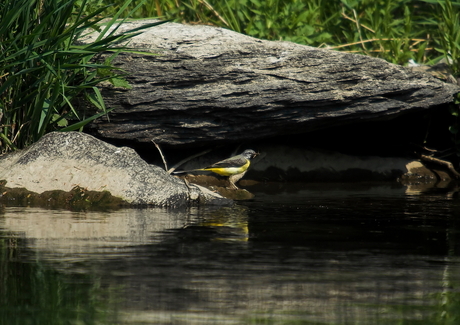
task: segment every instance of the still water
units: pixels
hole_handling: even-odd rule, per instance
[[[418,191],[396,184],[379,184],[345,184],[263,185],[247,188],[256,195],[252,201],[239,202],[235,207],[177,210],[153,208],[120,210],[105,212],[79,212],[22,207],[0,207],[0,324],[70,324],[75,325],[98,324],[438,324],[460,324],[460,200],[455,191],[443,190]]]

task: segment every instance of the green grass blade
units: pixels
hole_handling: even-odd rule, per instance
[[[74,131],[79,130],[88,124],[96,119],[105,115],[114,109],[112,108],[113,109],[109,109],[105,112],[102,112],[98,114],[92,116],[86,119],[73,124],[69,126],[58,130],[59,131],[63,132]]]

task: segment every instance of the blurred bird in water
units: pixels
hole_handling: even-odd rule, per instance
[[[196,171],[209,171],[213,172],[222,176],[228,176],[229,178],[230,185],[232,189],[239,189],[235,184],[237,182],[244,176],[250,165],[251,160],[258,155],[253,149],[248,149],[239,155],[235,156],[229,158],[215,163],[205,168],[174,172],[174,174],[182,173],[186,173]]]

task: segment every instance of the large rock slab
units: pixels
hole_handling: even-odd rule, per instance
[[[218,27],[166,23],[149,29],[131,41],[130,46],[156,54],[121,54],[116,61],[116,65],[128,73],[128,80],[132,86],[130,90],[108,87],[103,90],[107,106],[116,108],[110,115],[110,121],[104,118],[93,123],[93,130],[98,137],[110,139],[124,139],[146,142],[154,141],[164,146],[175,147],[219,144],[269,138],[282,135],[298,134],[355,122],[385,120],[410,112],[419,111],[451,102],[453,94],[459,91],[458,85],[445,83],[427,74],[389,63],[383,60],[365,56],[315,48],[288,42],[260,40]],[[149,21],[125,23],[120,30],[137,27]]]
[[[37,142],[26,149],[6,155],[0,156],[0,180],[5,180],[7,188],[23,188],[36,193],[42,193],[46,191],[70,191],[76,187],[91,191],[108,191],[114,196],[134,205],[148,205],[178,207],[194,204],[215,204],[224,205],[232,202],[199,186],[185,184],[182,180],[172,176],[159,167],[146,163],[133,149],[126,147],[115,147],[86,134],[77,132],[54,132],[44,136]]]

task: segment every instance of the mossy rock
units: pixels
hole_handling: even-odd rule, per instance
[[[97,210],[116,209],[128,205],[126,202],[119,198],[112,196],[110,192],[106,191],[90,191],[78,186],[67,192],[62,190],[46,191],[41,194],[29,191],[23,188],[8,188],[5,180],[0,180],[0,204],[8,206],[30,206],[56,209],[85,210]]]

